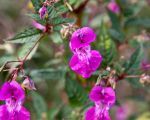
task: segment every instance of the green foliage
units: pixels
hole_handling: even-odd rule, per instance
[[[132,17],[134,18],[130,18],[126,21],[124,26],[126,27],[130,26],[128,27],[133,27],[131,26],[136,27],[141,27],[150,28],[150,18],[142,18]]]
[[[101,30],[101,31],[98,37],[98,43],[95,44],[98,44],[99,47],[98,48],[100,52],[102,55],[103,59],[102,64],[104,68],[105,65],[105,67],[111,64],[113,60],[116,55],[116,47],[114,41],[111,41],[113,40],[109,37],[108,32],[106,26],[105,27],[103,23],[100,30]]]
[[[42,117],[43,114],[46,114],[47,110],[47,106],[45,101],[44,100],[42,96],[35,92],[32,92],[32,97],[33,103],[37,116],[37,120],[43,120]]]
[[[22,60],[25,59],[26,55],[27,56],[26,60],[29,59],[31,59],[34,54],[35,53],[37,49],[39,44],[38,45],[38,41],[41,39],[41,35],[40,37],[39,35],[37,40],[37,36],[32,36],[32,39],[30,39],[30,42],[25,43],[20,49],[18,53],[18,58]]]
[[[120,22],[118,16],[114,13],[112,11],[108,10],[108,14],[111,20],[112,24],[112,28],[119,31],[121,26],[120,27]]]
[[[46,20],[45,19],[41,19],[39,15],[37,14],[30,13],[26,15],[32,18],[32,19],[42,24],[46,24]]]
[[[5,42],[14,43],[27,43],[32,42],[38,39],[39,39],[40,35],[41,32],[39,30],[32,28],[28,28],[24,30],[25,31],[19,32],[19,33],[15,35],[16,36],[12,38]]]
[[[88,97],[86,92],[84,88],[75,80],[73,80],[69,77],[66,77],[65,88],[65,89],[70,101],[70,104],[74,106],[79,106],[84,104],[88,101]]]
[[[116,40],[120,42],[123,42],[125,38],[123,33],[114,29],[110,29],[109,32],[110,36]]]
[[[144,53],[142,43],[139,48],[137,48],[133,54],[131,56],[129,60],[129,62],[128,60],[125,66],[125,72],[126,70],[129,74],[131,71],[130,72],[131,68],[133,70],[140,67],[141,66],[139,66],[141,62],[143,59],[143,55]]]
[[[46,69],[42,69],[32,70],[30,73],[31,77],[36,81],[34,82],[39,82],[43,80],[64,80],[64,78],[66,71],[64,68],[65,67],[61,68],[55,69],[50,68]]]
[[[31,0],[34,7],[36,11],[37,13],[42,5],[42,2],[44,2],[44,0]]]

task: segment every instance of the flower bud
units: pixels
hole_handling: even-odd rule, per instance
[[[24,89],[25,88],[31,90],[36,90],[33,80],[32,81],[29,77],[25,77],[27,78],[23,81],[22,85]]]
[[[150,76],[145,74],[142,74],[140,78],[140,83],[143,84],[150,84]]]

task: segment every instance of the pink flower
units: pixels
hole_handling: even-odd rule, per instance
[[[80,48],[88,45],[92,42],[95,41],[96,37],[96,36],[95,32],[90,28],[88,27],[84,27],[80,29],[77,29],[72,35],[70,42],[70,49],[73,51],[78,48]]]
[[[106,104],[110,106],[114,104],[115,102],[115,94],[114,90],[110,87],[106,87],[96,86],[93,88],[92,89],[89,96],[91,100],[91,101],[96,102],[103,102],[101,103]]]
[[[97,71],[96,70],[99,66],[102,60],[102,58],[99,52],[95,50],[88,50],[85,48],[89,46],[84,47],[79,49],[78,50],[72,57],[70,61],[69,65],[73,71],[74,71],[78,74],[85,78],[89,78],[93,72]]]
[[[118,4],[114,1],[112,1],[107,5],[109,6],[107,6],[109,10],[117,14],[121,13],[120,12],[120,8]]]
[[[43,5],[39,10],[40,17],[41,19],[45,18],[45,15],[46,17],[48,10],[47,12],[47,8]]]
[[[128,116],[127,113],[128,115],[127,111],[128,113],[127,109],[128,110],[127,106],[123,105],[124,106],[121,106],[117,109],[116,114],[116,120],[126,120]]]
[[[43,25],[35,21],[32,21],[32,26],[38,29],[43,31],[44,33],[46,31],[46,27]]]
[[[91,107],[93,108],[88,109],[85,116],[85,120],[111,120],[109,115],[108,110],[104,109],[100,108],[102,109],[100,109],[96,107]]]
[[[95,106],[87,110],[87,112],[85,114],[85,120],[111,120],[109,114],[109,110],[112,105],[114,105],[114,104],[116,100],[115,92],[114,91],[111,87],[107,87],[95,86],[91,91],[89,96],[91,100],[95,103]]]
[[[96,35],[92,29],[87,27],[85,27],[80,29],[79,29],[73,33],[70,42],[70,48],[73,53],[73,55],[71,59],[69,64],[70,68],[78,74],[85,78],[89,78],[93,72],[97,71],[96,70],[99,66],[102,60],[102,57],[99,51],[93,50],[91,50],[90,43],[96,40]]]
[[[3,86],[1,87],[0,92],[0,100],[6,101],[5,102],[6,104],[5,105],[1,105],[0,108],[0,120],[30,120],[30,114],[22,105],[24,101],[25,97],[25,95],[24,91],[19,84],[15,81],[10,81],[12,82],[5,82]]]
[[[150,68],[150,64],[145,60],[143,60],[141,64],[141,69],[146,70],[148,70]]]

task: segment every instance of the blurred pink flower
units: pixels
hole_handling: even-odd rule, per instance
[[[116,116],[116,120],[126,120],[127,118],[127,107],[125,106],[121,106],[117,109]]]
[[[145,60],[144,59],[141,63],[141,69],[146,70],[150,68],[150,64]]]
[[[109,2],[107,8],[108,6],[108,9],[114,13],[119,14],[120,12],[120,8],[118,4],[113,0],[114,1]]]

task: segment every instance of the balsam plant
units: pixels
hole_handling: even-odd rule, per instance
[[[149,94],[149,88],[150,80],[149,71],[150,65],[148,61],[149,59],[149,35],[148,35],[150,24],[149,26],[150,19],[138,15],[143,10],[146,5],[147,0],[137,1],[134,3],[124,0],[42,0],[31,0],[28,4],[32,6],[32,10],[27,12],[27,16],[31,18],[30,22],[31,24],[24,30],[18,33],[13,37],[5,40],[5,44],[11,44],[15,45],[17,55],[10,54],[0,57],[7,59],[3,62],[1,62],[1,79],[0,100],[5,102],[0,105],[0,120],[62,120],[129,120],[146,120],[146,118],[150,119],[146,115],[150,115],[149,113],[144,116],[144,117],[137,114],[126,114],[130,110],[130,106],[124,105],[123,100],[119,97],[119,93],[123,94],[125,92],[122,89],[118,90],[118,86],[124,87],[126,84],[130,84],[132,89],[144,91],[147,95],[142,95],[142,100],[149,106],[150,101],[147,97]],[[139,95],[135,94],[136,100],[132,94],[131,100],[138,101],[141,99]],[[149,111],[147,107],[143,112]],[[115,114],[114,111],[115,107],[117,109]],[[92,4],[95,8],[91,8]]]

